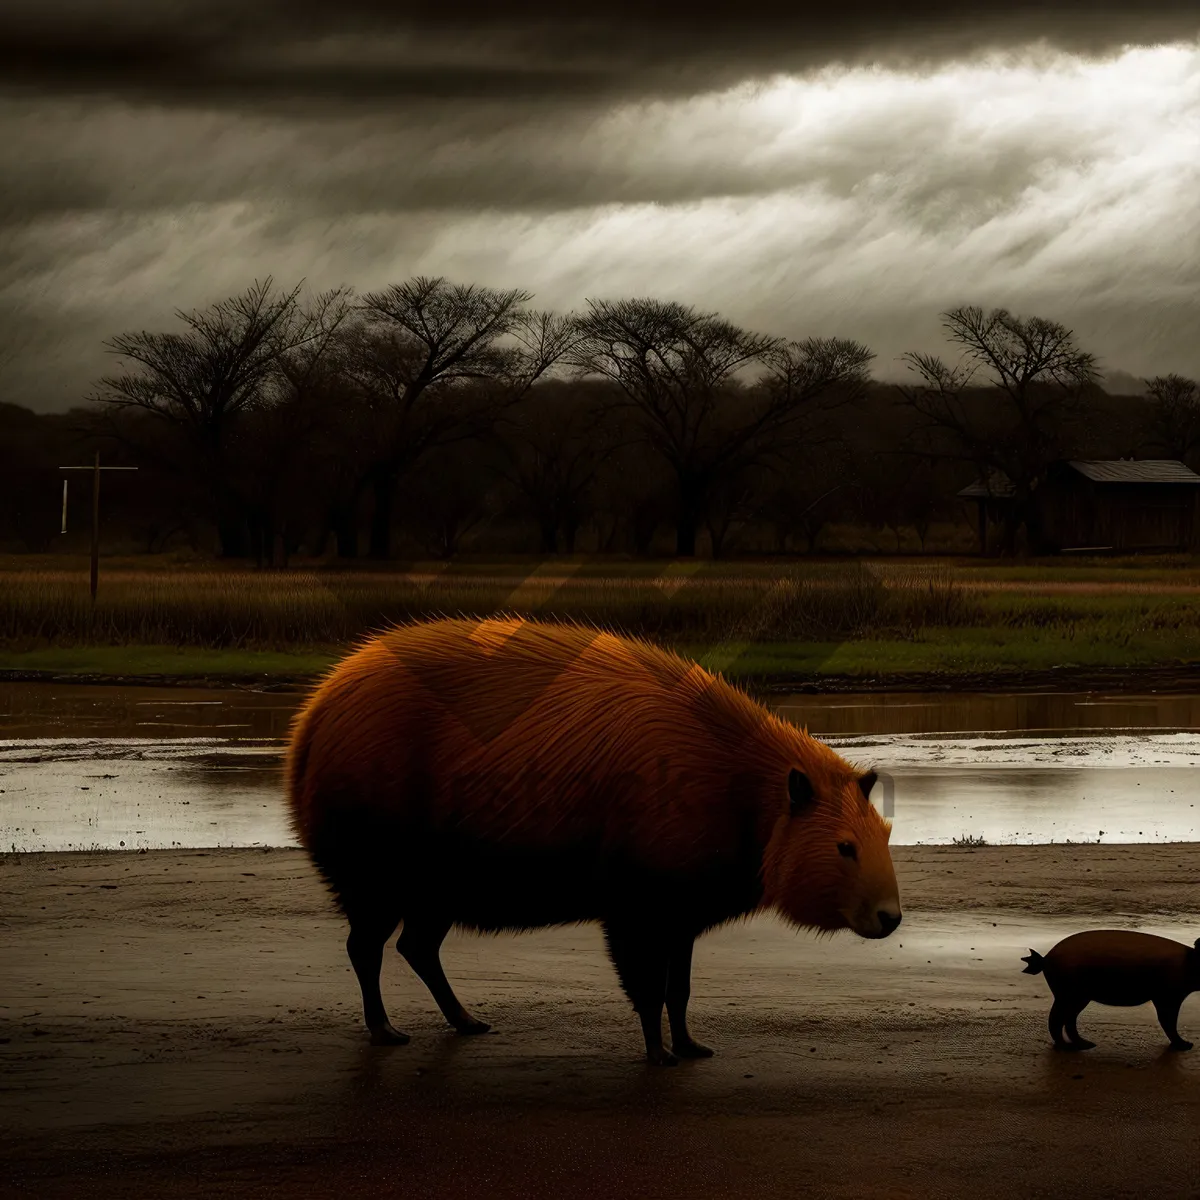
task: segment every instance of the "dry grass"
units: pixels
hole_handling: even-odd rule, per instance
[[[0,578],[0,644],[12,650],[48,646],[145,645],[264,650],[336,647],[395,622],[443,614],[483,617],[501,612],[579,620],[671,641],[823,641],[876,637],[913,637],[922,629],[976,623],[981,603],[945,569],[882,572],[856,565],[792,569],[741,576],[669,571],[657,577],[530,575],[526,578],[445,574],[298,571],[262,572],[105,570],[94,611],[87,592],[86,576],[74,571],[5,572]]]

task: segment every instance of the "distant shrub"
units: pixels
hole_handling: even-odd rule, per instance
[[[977,835],[965,834],[961,836],[953,839],[953,845],[957,847],[972,848],[984,847],[988,844],[982,835]]]

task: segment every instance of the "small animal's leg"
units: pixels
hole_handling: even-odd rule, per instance
[[[404,1045],[410,1041],[409,1036],[395,1029],[390,1022],[383,1004],[380,987],[380,976],[384,947],[399,919],[388,920],[375,915],[363,914],[350,917],[350,933],[347,940],[347,951],[360,986],[363,1000],[364,1017],[373,1045]]]
[[[1160,1023],[1170,1042],[1171,1048],[1178,1051],[1185,1051],[1193,1048],[1193,1044],[1180,1036],[1177,1027],[1178,1014],[1182,1002],[1181,998],[1175,997],[1154,999],[1153,1003]]]
[[[714,1051],[692,1039],[687,1026],[687,1008],[690,997],[690,977],[694,940],[690,935],[682,935],[672,946],[669,958],[666,991],[666,1006],[671,1033],[672,1051],[678,1058],[706,1058],[712,1056]]]
[[[460,1034],[471,1035],[489,1032],[490,1025],[475,1019],[465,1010],[452,989],[440,961],[440,947],[452,924],[449,920],[420,917],[406,919],[396,947],[428,989],[447,1020]]]
[[[1084,1000],[1075,1000],[1066,1010],[1066,1029],[1072,1049],[1082,1051],[1096,1047],[1094,1043],[1081,1037],[1077,1028],[1077,1018],[1090,1001]]]
[[[1049,1031],[1056,1049],[1067,1049],[1068,1047],[1063,1035],[1063,1027],[1066,1017],[1065,1008],[1061,1001],[1056,998],[1053,1003],[1049,1015]]]
[[[603,927],[611,958],[621,983],[639,1017],[645,1042],[647,1062],[652,1065],[675,1066],[679,1061],[675,1054],[665,1048],[662,1039],[662,1015],[666,994],[668,971],[668,950],[664,939],[631,921],[607,921]]]
[[[1085,1041],[1079,1037],[1076,1025],[1077,1018],[1087,1002],[1080,1003],[1077,999],[1056,996],[1052,1005],[1049,1016],[1049,1031],[1057,1050],[1079,1050],[1091,1048],[1093,1044]],[[1065,1024],[1069,1040],[1064,1038],[1063,1030]]]

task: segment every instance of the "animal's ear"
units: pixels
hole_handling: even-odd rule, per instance
[[[859,786],[864,797],[869,800],[871,792],[878,778],[877,773],[872,770],[863,775],[859,779]]]
[[[807,775],[794,768],[789,771],[788,782],[791,815],[795,816],[811,807],[815,801],[815,791]]]

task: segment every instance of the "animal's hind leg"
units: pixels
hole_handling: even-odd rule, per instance
[[[406,917],[403,930],[395,946],[428,989],[449,1023],[461,1034],[469,1035],[487,1033],[491,1026],[470,1016],[457,998],[444,972],[440,959],[440,947],[452,924],[450,920]]]
[[[668,977],[668,950],[663,941],[634,921],[605,921],[604,931],[612,961],[622,985],[640,1019],[646,1046],[647,1061],[653,1065],[676,1065],[679,1061],[675,1054],[665,1049],[662,1039],[662,1016]]]
[[[1153,1003],[1161,1025],[1170,1040],[1171,1048],[1180,1051],[1190,1050],[1193,1044],[1182,1038],[1178,1033],[1177,1024],[1179,1010],[1182,1002],[1179,997],[1155,999]]]
[[[1057,1049],[1064,1050],[1081,1050],[1093,1048],[1094,1044],[1081,1038],[1076,1027],[1077,1017],[1086,1005],[1087,1001],[1080,1002],[1073,997],[1068,998],[1056,996],[1049,1015],[1049,1031]],[[1067,1031],[1067,1040],[1063,1035],[1064,1024]]]
[[[1050,1028],[1058,1048],[1079,1051],[1095,1048],[1095,1043],[1085,1039],[1078,1033],[1077,1022],[1078,1016],[1088,1004],[1089,1000],[1072,996],[1056,998],[1051,1011]],[[1061,1037],[1061,1031],[1064,1024],[1068,1040],[1064,1042]]]
[[[1069,1015],[1066,1022],[1066,1030],[1074,1049],[1081,1050],[1087,1050],[1095,1047],[1095,1043],[1084,1038],[1079,1034],[1076,1022],[1081,1011],[1088,1005],[1085,1000]]]
[[[687,1026],[687,1007],[690,997],[690,978],[694,940],[692,936],[684,934],[673,943],[669,958],[666,988],[666,1005],[671,1034],[673,1054],[681,1058],[706,1058],[712,1056],[713,1051],[692,1039]]]
[[[390,1022],[383,1004],[380,988],[380,976],[384,947],[399,920],[356,914],[349,919],[351,928],[347,943],[347,951],[358,980],[362,994],[365,1021],[370,1032],[372,1045],[404,1045],[410,1041],[409,1036],[395,1029]]]

